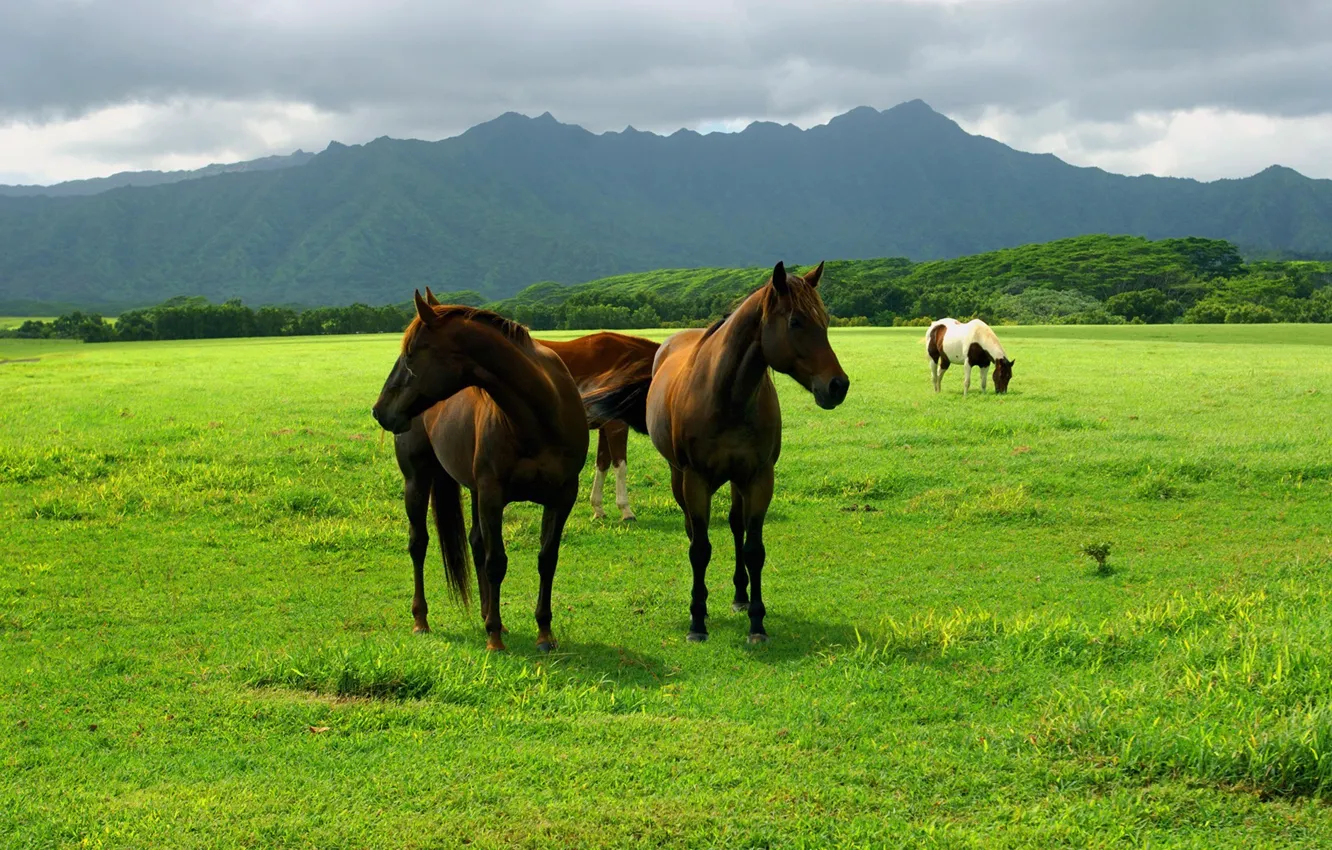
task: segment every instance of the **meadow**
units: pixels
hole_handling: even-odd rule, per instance
[[[631,435],[628,473],[635,523],[593,519],[587,500],[593,464],[566,532],[554,587],[556,652],[534,650],[538,508],[508,508],[507,653],[487,653],[478,613],[450,603],[432,538],[427,584],[433,633],[413,636],[407,532],[392,445],[368,414],[398,347],[397,335],[101,344],[0,339],[0,787],[2,847],[775,847],[989,846],[1311,847],[1332,843],[1332,349],[1332,326],[1000,327],[1016,369],[1008,395],[962,394],[958,367],[933,394],[919,329],[834,328],[831,338],[852,381],[847,402],[830,412],[780,374],[785,440],[765,536],[769,644],[748,646],[746,616],[729,612],[731,556],[725,490],[714,500],[711,641],[687,644],[689,572],[683,526],[664,463],[643,435]],[[1100,542],[1111,546],[1104,571],[1083,550]]]

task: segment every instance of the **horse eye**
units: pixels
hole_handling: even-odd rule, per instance
[[[804,325],[798,317],[792,316],[789,322],[789,326],[793,329],[799,329]]]

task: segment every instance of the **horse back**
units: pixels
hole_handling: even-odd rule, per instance
[[[646,375],[660,344],[644,338],[608,331],[602,331],[567,341],[535,340],[540,344],[554,352],[564,364],[582,391],[595,390],[597,381],[608,373],[621,374],[640,365]]]

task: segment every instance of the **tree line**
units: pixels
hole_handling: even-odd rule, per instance
[[[1332,263],[1315,261],[1244,261],[1233,243],[1199,238],[1148,240],[1137,237],[1085,236],[949,260],[916,263],[900,258],[827,262],[821,292],[836,325],[920,325],[940,316],[979,317],[992,324],[1044,324],[1332,322]],[[573,286],[546,282],[533,285],[512,298],[489,302],[473,290],[440,294],[441,301],[488,307],[537,331],[687,327],[704,325],[723,315],[767,277],[770,269],[680,269],[625,275]],[[7,336],[77,338],[88,342],[401,332],[415,313],[410,301],[376,307],[363,304],[302,309],[278,306],[248,307],[236,298],[216,305],[201,297],[177,297],[151,308],[125,311],[111,323],[96,313],[71,312],[50,322],[29,320]]]

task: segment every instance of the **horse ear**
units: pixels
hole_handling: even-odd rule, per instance
[[[419,290],[414,290],[414,300],[418,316],[426,326],[433,327],[437,319],[434,309],[423,299]]]
[[[806,273],[803,277],[806,283],[812,287],[817,287],[823,271],[824,263],[822,260],[816,268]]]
[[[433,306],[437,306],[441,303],[433,293],[428,285],[426,287],[426,300],[429,305]]]
[[[789,294],[790,290],[785,269],[784,262],[778,261],[774,268],[771,279],[773,287],[779,294],[784,296]]]

